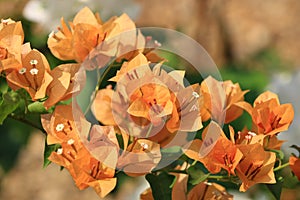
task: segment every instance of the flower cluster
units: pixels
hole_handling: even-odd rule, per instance
[[[31,48],[29,43],[24,43],[24,35],[21,24],[10,19],[0,21],[0,71],[12,90],[25,89],[30,96],[32,102],[41,102],[47,113],[41,115],[42,128],[47,134],[47,145],[52,147],[48,160],[61,166],[69,171],[79,189],[92,187],[100,197],[104,197],[114,189],[117,183],[116,173],[122,171],[131,176],[145,176],[152,186],[141,195],[141,199],[163,198],[157,194],[156,178],[163,177],[163,181],[171,179],[171,183],[164,182],[171,191],[167,195],[176,199],[233,199],[224,187],[215,182],[215,180],[231,180],[240,186],[240,191],[244,192],[257,183],[276,183],[275,172],[282,167],[282,159],[276,154],[284,141],[278,140],[277,135],[288,129],[294,117],[292,104],[281,104],[277,95],[269,91],[265,92],[258,96],[252,105],[245,101],[244,96],[249,90],[242,90],[238,84],[231,81],[220,81],[210,76],[194,84],[188,84],[185,79],[185,71],[179,70],[168,71],[165,67],[165,60],[152,51],[161,44],[149,37],[145,37],[135,26],[134,22],[125,14],[103,22],[98,14],[94,14],[89,8],[83,8],[68,25],[63,18],[57,32],[53,32],[49,35],[48,46],[54,56],[62,60],[71,60],[75,63],[62,64],[51,69],[45,56],[37,50]],[[112,63],[119,67],[115,75],[106,80],[112,84],[100,89],[104,75],[99,79],[89,107],[95,117],[102,125],[92,125],[85,117],[74,97],[84,89],[87,70],[111,69]],[[252,123],[251,129],[236,130],[232,123],[244,114],[250,116]],[[294,174],[299,178],[299,158],[293,155],[289,162]],[[180,149],[174,153],[174,148]],[[69,99],[73,100],[65,103]]]

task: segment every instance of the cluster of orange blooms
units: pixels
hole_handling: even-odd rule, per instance
[[[53,151],[48,159],[69,171],[79,189],[93,187],[100,197],[104,197],[113,190],[117,182],[115,175],[116,171],[122,171],[131,176],[140,176],[152,172],[162,159],[161,149],[176,145],[178,139],[185,144],[181,146],[184,154],[191,159],[202,163],[211,175],[226,172],[227,176],[237,176],[240,181],[240,191],[245,191],[253,185],[259,183],[275,183],[274,168],[278,160],[273,150],[279,150],[283,142],[276,137],[279,133],[287,130],[294,117],[294,112],[291,104],[281,104],[276,94],[268,91],[258,96],[252,105],[244,101],[244,95],[248,92],[241,90],[240,86],[229,81],[219,81],[209,76],[199,84],[184,86],[184,71],[176,70],[168,72],[163,69],[164,60],[147,48],[146,43],[150,40],[138,31],[129,17],[125,14],[119,17],[114,17],[104,23],[97,14],[93,14],[88,8],[83,8],[68,25],[61,19],[62,27],[55,33],[49,34],[48,45],[53,55],[62,60],[73,60],[77,63],[62,64],[51,70],[44,55],[31,47],[29,43],[24,43],[24,35],[21,23],[10,20],[2,20],[0,27],[0,71],[6,78],[8,84],[14,91],[24,87],[33,101],[41,101],[46,109],[56,106],[52,113],[41,115],[42,126],[47,133],[47,145],[58,144],[60,147]],[[74,99],[70,105],[59,105],[59,102],[72,98],[83,90],[85,81],[85,71],[104,67],[113,56],[119,62],[123,62],[117,74],[108,80],[117,84],[115,91],[111,86],[96,91],[91,107],[92,112],[101,125],[90,125]],[[188,174],[176,174],[177,179],[172,191],[173,199],[208,199],[213,198],[232,199],[232,195],[228,194],[221,185],[207,181],[198,184],[188,193],[186,187]],[[245,110],[252,118],[252,130],[235,130],[229,123],[240,117]],[[300,180],[300,158],[291,155],[290,167]],[[186,140],[186,136],[202,130],[201,139]],[[150,188],[141,195],[141,199],[153,199]],[[223,124],[228,124],[229,135],[225,134],[222,128]],[[187,162],[177,168],[186,169],[192,165]],[[117,135],[121,137],[122,145],[120,145]],[[149,63],[158,62],[154,67]],[[205,121],[208,125],[204,126]]]

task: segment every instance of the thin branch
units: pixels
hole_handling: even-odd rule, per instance
[[[44,134],[46,135],[47,134],[45,130],[43,128],[36,124],[31,121],[28,120],[22,117],[13,115],[8,115],[8,117],[17,121],[21,122],[30,126],[39,130]]]
[[[281,165],[275,168],[274,169],[273,171],[275,172],[284,168],[288,166],[289,166],[289,162],[286,163]]]

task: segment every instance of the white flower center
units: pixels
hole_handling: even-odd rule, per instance
[[[38,63],[38,61],[34,59],[32,60],[30,60],[30,64],[33,65],[37,65]]]
[[[69,139],[67,143],[69,144],[67,145],[70,145],[74,144],[75,141],[73,139]]]
[[[198,93],[197,92],[193,92],[192,95],[197,99],[200,97]]]
[[[64,129],[64,125],[62,124],[57,124],[56,129],[56,131],[62,131]]]
[[[19,69],[19,74],[24,74],[26,72],[26,68],[23,68]]]
[[[141,143],[141,145],[144,149],[148,149],[149,148],[148,144],[144,143]]]
[[[249,131],[248,134],[249,135],[253,137],[257,135],[256,133]]]
[[[30,73],[33,75],[37,75],[39,70],[35,68],[34,68],[30,70]]]
[[[57,148],[57,154],[60,155],[63,153],[63,148],[59,148],[58,150]]]

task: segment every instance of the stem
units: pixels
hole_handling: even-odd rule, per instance
[[[286,163],[281,165],[275,168],[274,169],[273,171],[275,172],[284,168],[288,166],[289,166],[289,162]]]
[[[104,79],[110,70],[112,68],[116,66],[117,65],[114,65],[113,63],[109,65],[105,70],[102,75],[103,76],[100,76],[99,71],[100,70],[97,70],[97,74],[98,82],[94,90],[93,96],[86,109],[84,113],[84,115],[86,115],[90,109],[91,106],[96,97],[97,92],[100,88],[100,86],[104,80]]]
[[[8,115],[8,117],[17,121],[21,122],[30,126],[39,130],[44,134],[46,135],[47,134],[45,130],[41,127],[38,125],[33,123],[33,122],[26,119],[22,117],[17,116],[10,114],[12,115]]]

